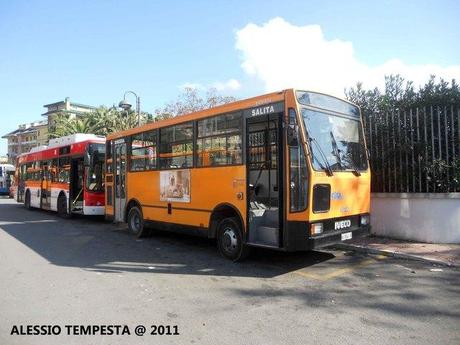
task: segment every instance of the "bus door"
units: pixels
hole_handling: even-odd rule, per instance
[[[16,173],[17,177],[15,182],[16,186],[16,201],[19,202],[24,202],[25,179],[26,169],[26,165],[24,164],[18,167]]]
[[[50,209],[51,197],[51,175],[49,163],[48,161],[44,161],[46,162],[42,162],[42,169],[41,190],[41,208],[46,209]]]
[[[69,188],[70,202],[70,209],[71,213],[76,213],[83,214],[84,184],[84,157],[78,157],[76,158],[71,158],[70,165],[70,184]]]
[[[273,114],[251,117],[246,120],[246,136],[247,150],[246,154],[248,190],[248,229],[249,233],[248,238],[248,243],[273,247],[280,247],[282,220],[282,164],[281,153],[282,155],[281,127],[282,113]]]
[[[124,213],[126,201],[126,143],[119,143],[114,145],[115,175],[115,183],[114,190],[115,188],[114,209],[114,218],[115,222],[121,222],[125,221],[124,217]]]

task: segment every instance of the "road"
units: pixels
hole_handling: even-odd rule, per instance
[[[452,268],[431,266],[424,263],[372,256],[366,256],[334,250],[299,253],[286,253],[258,250],[245,262],[236,264],[221,258],[213,241],[157,231],[149,239],[137,240],[129,235],[123,227],[92,219],[83,218],[62,220],[53,213],[37,210],[29,211],[10,199],[0,199],[0,344],[367,344],[460,344],[460,272]],[[128,325],[131,335],[68,335],[62,332],[58,335],[10,335],[15,325],[111,325]],[[133,331],[136,325],[177,325],[179,335],[152,335],[136,336]]]

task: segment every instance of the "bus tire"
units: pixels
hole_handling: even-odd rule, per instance
[[[135,206],[130,208],[127,219],[128,227],[129,231],[137,238],[139,238],[147,236],[148,232],[148,231],[144,226],[144,222],[143,215],[141,209],[137,206]]]
[[[57,201],[57,212],[59,217],[64,218],[70,218],[71,215],[70,214],[68,211],[67,203],[67,199],[65,195],[64,194],[60,194]]]
[[[26,209],[30,210],[32,209],[31,202],[31,195],[30,190],[27,190],[25,195],[24,204]]]
[[[243,241],[242,229],[241,228],[240,223],[237,218],[233,217],[225,218],[219,223],[217,231],[217,237],[218,247],[221,254],[226,258],[231,260],[235,262],[240,261],[246,258],[250,252],[250,248]]]

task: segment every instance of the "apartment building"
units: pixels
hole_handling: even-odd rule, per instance
[[[83,104],[72,102],[70,100],[67,96],[64,101],[61,101],[49,104],[43,106],[48,110],[41,116],[46,116],[48,123],[48,130],[52,129],[54,125],[54,120],[57,114],[68,114],[70,118],[84,115],[96,109],[95,107]]]
[[[37,121],[19,125],[17,129],[2,136],[2,138],[7,139],[7,151],[8,163],[14,164],[17,156],[22,153],[29,152],[31,148],[42,145],[46,145],[48,141],[48,123],[45,119],[44,121]]]
[[[70,101],[69,96],[64,99],[66,100],[44,105],[47,111],[41,115],[46,117],[46,120],[37,121],[30,123],[18,125],[18,129],[2,136],[2,138],[7,139],[7,155],[9,163],[14,164],[18,154],[29,152],[32,147],[47,145],[49,140],[49,133],[54,125],[55,117],[60,113],[69,115],[71,117],[83,116],[97,108],[95,107]]]

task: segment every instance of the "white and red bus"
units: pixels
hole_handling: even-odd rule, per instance
[[[18,156],[17,167],[17,191],[15,197],[18,202],[23,202],[27,208],[38,208],[56,211],[64,218],[72,214],[95,215],[104,215],[105,211],[104,172],[105,156],[105,138],[91,134],[75,134],[65,137],[51,139],[48,146],[42,146],[34,148],[28,153]]]

